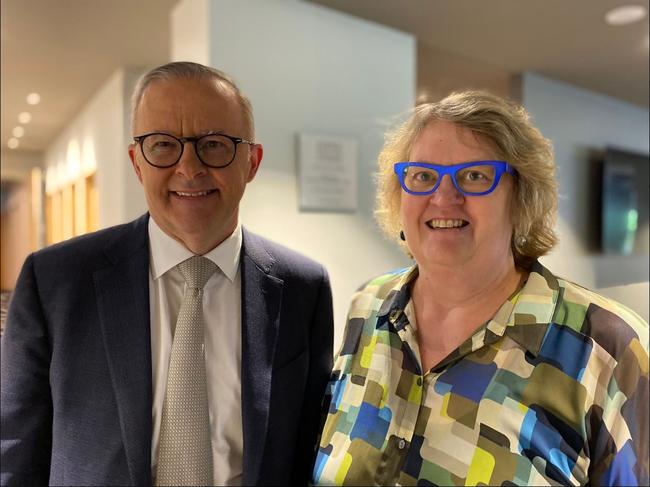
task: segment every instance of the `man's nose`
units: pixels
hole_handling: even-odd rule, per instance
[[[180,159],[176,166],[176,173],[190,179],[201,176],[207,173],[207,168],[198,157],[193,143],[187,140],[184,144],[184,148]]]
[[[450,175],[444,175],[441,180],[439,185],[435,192],[430,195],[430,200],[439,205],[450,205],[462,203],[464,200],[464,196],[455,186]]]

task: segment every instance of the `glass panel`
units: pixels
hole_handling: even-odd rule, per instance
[[[54,239],[53,218],[53,195],[49,194],[51,195],[46,195],[45,214],[45,222],[46,236],[45,241],[46,245],[50,245],[54,243]]]
[[[87,228],[89,232],[94,231],[99,229],[99,201],[95,173],[86,178],[86,202],[87,208],[86,212],[87,218]]]
[[[50,243],[55,243],[60,242],[63,238],[62,207],[62,192],[59,190],[52,194],[51,199],[51,231],[50,235],[51,239]]]
[[[62,191],[62,206],[61,210],[62,226],[62,240],[68,239],[74,236],[74,217],[75,213],[74,206],[74,194],[72,185],[66,185]]]
[[[86,211],[87,213],[86,198],[86,182],[85,178],[81,178],[74,183],[74,232],[75,236],[84,234],[88,231],[87,226],[87,218]]]

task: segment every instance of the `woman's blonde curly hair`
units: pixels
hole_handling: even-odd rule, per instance
[[[490,93],[479,91],[466,91],[451,94],[439,102],[422,104],[414,108],[408,120],[387,134],[384,146],[378,158],[379,171],[375,215],[381,228],[390,239],[399,242],[401,188],[393,168],[394,163],[408,160],[413,143],[426,125],[435,121],[447,121],[469,129],[489,141],[496,152],[495,156],[506,161],[518,171],[511,200],[511,215],[513,226],[511,245],[516,264],[527,268],[532,261],[549,252],[557,242],[554,227],[557,209],[557,183],[555,179],[555,166],[551,142],[542,135],[540,131],[531,124],[530,117],[523,107]],[[403,242],[402,247],[409,253]]]

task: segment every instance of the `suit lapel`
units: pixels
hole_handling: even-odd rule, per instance
[[[151,484],[151,440],[152,422],[151,415],[152,393],[148,272],[147,221],[146,216],[134,221],[133,228],[109,242],[106,253],[111,265],[94,273],[94,280],[100,323],[110,372],[118,409],[122,437],[131,478],[134,484]]]
[[[260,239],[244,229],[243,234],[242,265],[242,360],[241,368],[242,382],[243,454],[243,485],[252,485],[258,483],[268,425],[270,401],[272,370],[276,340],[279,326],[283,281],[272,275],[274,260],[268,253]]]

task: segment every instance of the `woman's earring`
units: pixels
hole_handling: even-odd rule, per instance
[[[527,239],[525,236],[521,235],[515,237],[515,242],[516,246],[521,247],[522,247],[527,243]]]
[[[401,230],[399,234],[399,236],[402,241],[406,241],[405,235],[403,231]]]

